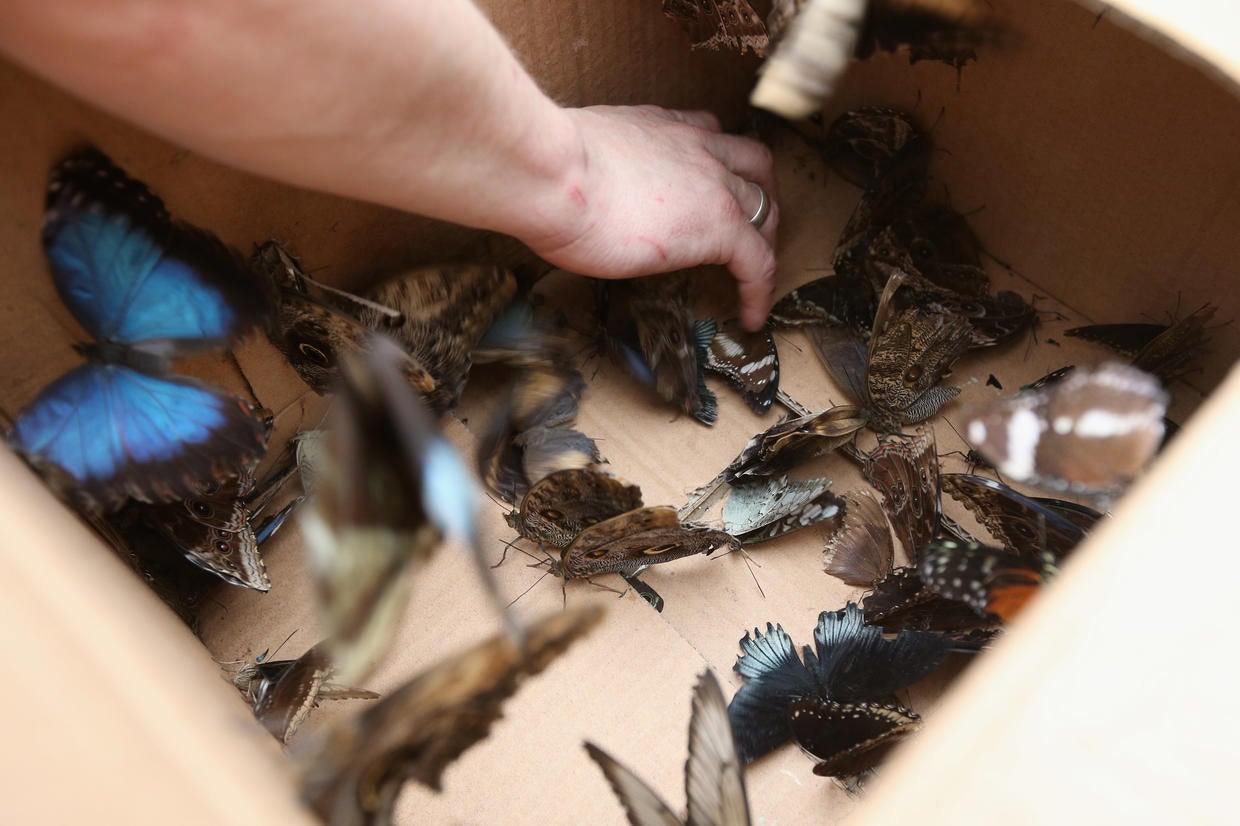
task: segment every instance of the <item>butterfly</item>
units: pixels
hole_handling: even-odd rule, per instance
[[[973,542],[963,543],[945,538],[919,550],[917,571],[926,589],[946,599],[962,602],[982,616],[992,616],[1003,622],[1011,622],[1041,586],[1058,571],[1054,555],[1044,552],[1033,556],[1015,553]]]
[[[751,823],[741,764],[728,718],[727,705],[718,682],[709,669],[699,678],[694,691],[689,729],[689,757],[684,771],[688,812],[686,820],[677,817],[649,786],[598,746],[588,742],[583,745],[591,758],[598,765],[627,812],[630,823],[639,826],[746,826]]]
[[[951,643],[940,635],[905,630],[889,640],[881,629],[865,625],[862,609],[850,602],[842,610],[821,612],[814,634],[815,647],[803,646],[803,663],[783,627],[767,625],[767,631],[748,633],[739,641],[742,652],[734,668],[746,681],[730,702],[729,715],[742,759],[746,764],[772,751],[792,737],[788,709],[795,700],[807,697],[843,703],[884,702],[894,693],[928,675],[942,663]]]
[[[255,525],[255,521],[291,474],[291,469],[276,475],[256,493],[253,473],[245,469],[220,483],[214,483],[201,493],[176,503],[142,507],[144,519],[192,562],[231,584],[264,592],[270,590],[270,581],[260,551],[261,544],[283,524],[292,509],[285,508],[270,522],[260,527]]]
[[[1100,343],[1130,358],[1132,366],[1156,376],[1167,385],[1190,372],[1192,362],[1198,358],[1210,342],[1205,326],[1213,317],[1217,309],[1213,304],[1206,304],[1178,322],[1168,325],[1138,323],[1093,325],[1074,328],[1064,331],[1066,335]]]
[[[929,140],[910,114],[893,108],[869,106],[848,111],[838,116],[829,127],[823,149],[823,156],[833,170],[848,182],[864,189],[889,173],[901,152],[908,152],[928,161],[928,155],[922,147]]]
[[[898,434],[881,437],[877,448],[863,458],[863,475],[884,496],[883,505],[896,535],[909,557],[930,540],[939,532],[940,498],[939,466],[933,431],[919,429],[912,437]]]
[[[739,550],[741,544],[728,533],[695,523],[681,523],[674,508],[667,506],[653,506],[635,509],[595,524],[581,531],[562,552],[560,560],[552,561],[551,572],[564,579],[585,578],[604,573],[616,573],[630,578],[649,566],[699,554],[708,555],[725,544],[732,550]]]
[[[877,0],[869,4],[865,25],[859,37],[857,56],[864,59],[877,50],[892,52],[906,50],[910,64],[926,59],[942,62],[959,70],[977,57],[976,48],[1001,42],[1004,31],[991,4],[982,0]]]
[[[916,713],[896,703],[860,702],[840,702],[811,697],[800,697],[789,705],[787,719],[793,738],[803,750],[818,761],[812,770],[816,775],[834,777],[858,776],[873,768],[892,747],[921,728],[921,718]]]
[[[797,530],[833,520],[837,521],[842,517],[843,505],[840,498],[829,491],[830,481],[822,478],[805,481],[789,481],[785,475],[775,478],[734,486],[722,509],[723,528],[743,545],[750,545],[769,540]]]
[[[760,17],[746,0],[663,0],[663,11],[665,15],[682,23],[690,36],[692,48],[726,49],[735,50],[742,54],[749,50],[759,57],[765,56],[768,43],[765,25]]]
[[[877,296],[871,286],[863,280],[837,275],[831,275],[808,282],[791,291],[774,304],[769,316],[769,322],[773,327],[838,326],[860,331],[868,331],[877,309]]]
[[[1037,558],[1044,550],[1060,560],[1069,554],[1084,537],[1087,528],[1082,526],[1092,514],[1095,520],[1102,516],[1082,506],[1073,505],[1068,508],[1057,500],[1037,500],[1024,496],[1007,486],[985,477],[962,474],[943,474],[940,479],[942,490],[963,504],[986,529],[1010,551]]]
[[[717,415],[716,398],[704,383],[705,355],[715,334],[714,320],[694,321],[690,301],[688,276],[682,272],[612,282],[599,282],[599,311],[605,348],[636,378],[655,389],[661,398],[673,403],[705,424],[713,424]]]
[[[984,457],[1010,478],[1052,489],[1086,493],[1113,493],[1123,489],[1149,463],[1162,444],[1168,395],[1157,378],[1126,365],[1111,364],[1092,369],[1079,368],[1062,380],[1040,390],[1023,392],[1011,398],[977,407],[966,413],[966,433]]]
[[[476,482],[451,445],[437,432],[427,412],[400,372],[403,351],[394,341],[377,336],[343,362],[334,423],[326,438],[316,492],[301,522],[323,614],[330,660],[344,683],[358,682],[371,670],[386,649],[409,596],[411,569],[427,560],[445,535],[455,536],[469,547],[492,600],[502,605],[481,550],[475,511],[479,496]]]
[[[852,585],[869,586],[891,571],[894,555],[892,537],[886,514],[872,494],[866,490],[854,490],[841,495],[842,524],[827,538],[823,554],[824,571]]]
[[[983,645],[993,637],[995,621],[990,615],[981,614],[963,601],[947,598],[926,587],[916,566],[896,567],[884,577],[873,584],[873,590],[863,598],[861,606],[866,624],[882,628],[887,631],[900,630],[941,632],[951,635],[954,650],[959,650],[960,634],[967,632],[983,632],[976,640]]]
[[[754,436],[724,472],[725,479],[733,485],[742,480],[769,476],[784,472],[801,463],[836,449],[852,440],[856,432],[866,424],[865,412],[861,408],[850,405],[839,405],[818,413],[783,421]]]
[[[363,347],[371,330],[388,333],[405,348],[402,368],[410,384],[422,394],[431,410],[440,413],[452,407],[460,396],[471,365],[470,353],[498,315],[507,307],[517,287],[513,274],[493,265],[453,265],[415,269],[380,283],[359,296],[315,282],[306,275],[299,262],[272,240],[259,247],[253,259],[255,269],[272,279],[280,295],[279,311],[268,336],[312,388],[321,393],[331,389],[343,355]],[[322,294],[318,298],[309,293],[311,284]]]
[[[625,482],[603,471],[583,468],[557,471],[536,482],[522,499],[520,508],[505,515],[507,523],[524,538],[555,548],[567,548],[584,529],[643,506],[640,487]]]
[[[329,663],[324,646],[316,644],[297,659],[245,663],[234,676],[233,684],[250,703],[259,722],[281,743],[288,743],[313,709],[323,700],[376,699],[380,695],[371,691],[346,687],[332,682],[334,672]]]
[[[41,463],[57,467],[75,483],[75,499],[86,509],[112,509],[128,497],[147,502],[165,502],[198,493],[206,483],[257,462],[263,451],[265,430],[251,405],[205,383],[169,374],[171,359],[221,349],[261,321],[267,303],[237,254],[209,232],[172,220],[162,202],[143,184],[129,177],[97,149],[87,148],[70,155],[52,170],[46,195],[42,240],[58,295],[95,341],[75,346],[88,362],[55,380],[19,413],[8,439],[14,448]]]
[[[706,370],[723,376],[742,393],[747,404],[758,414],[765,413],[770,407],[779,389],[779,359],[774,339],[768,329],[755,332],[746,331],[734,320],[728,320],[716,332],[705,352],[704,366]]]
[[[322,818],[335,826],[390,823],[396,798],[404,782],[410,779],[438,792],[444,769],[470,747],[486,737],[492,724],[502,716],[502,704],[527,676],[539,674],[577,640],[600,622],[603,612],[599,606],[582,606],[547,616],[524,630],[525,645],[515,643],[507,636],[496,636],[433,666],[355,716],[337,721],[298,751],[302,768],[302,796]]]

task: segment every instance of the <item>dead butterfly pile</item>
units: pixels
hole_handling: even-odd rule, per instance
[[[779,625],[743,634],[736,670],[745,681],[727,708],[714,677],[704,677],[695,695],[690,733],[690,823],[748,823],[741,766],[793,739],[814,758],[816,774],[857,778],[921,722],[898,694],[954,655],[976,655],[1055,572],[1102,514],[1075,501],[1028,496],[989,476],[941,472],[931,418],[961,392],[943,381],[962,354],[1012,342],[1033,329],[1038,313],[1017,293],[991,290],[979,243],[960,213],[929,200],[931,141],[907,114],[864,108],[834,122],[823,150],[834,171],[864,191],[835,249],[832,275],[801,285],[778,301],[766,330],[747,333],[735,321],[697,318],[686,272],[596,285],[596,314],[584,336],[659,400],[709,426],[720,414],[707,374],[724,378],[760,416],[779,403],[790,415],[738,447],[737,457],[685,503],[647,504],[640,487],[608,471],[598,443],[573,427],[587,384],[581,372],[582,318],[565,318],[534,289],[538,273],[516,273],[493,262],[413,270],[357,296],[314,281],[290,251],[270,240],[246,258],[205,231],[174,220],[156,196],[93,148],[73,153],[51,172],[42,239],[56,289],[94,341],[77,346],[87,362],[49,385],[16,417],[11,445],[191,624],[205,589],[219,582],[266,592],[272,585],[261,546],[296,510],[326,637],[297,658],[246,662],[230,676],[265,727],[284,743],[327,698],[374,701],[295,743],[305,801],[329,823],[385,823],[407,778],[437,790],[444,767],[488,732],[506,698],[600,620],[600,610],[572,609],[524,626],[511,616],[483,549],[477,478],[505,507],[507,523],[548,571],[567,582],[619,574],[659,611],[664,599],[640,576],[653,565],[750,546],[817,525],[825,572],[870,591],[862,601],[824,611],[801,653]],[[1134,363],[1064,368],[1004,401],[961,413],[965,435],[996,475],[1107,503],[1139,474],[1162,443],[1168,384],[1186,373],[1207,339],[1208,306],[1173,325],[1080,328],[1075,334],[1119,347]],[[469,549],[503,631],[378,699],[364,684],[390,650],[415,574],[447,537]],[[275,414],[202,381],[173,374],[171,359],[232,348],[250,330],[262,330],[310,388],[333,396],[323,427],[298,434],[280,455],[266,455]],[[802,330],[849,402],[813,412],[783,393],[774,330]],[[482,364],[501,365],[504,386],[479,436],[473,472],[439,432],[433,416],[455,408],[471,374]],[[680,822],[632,773],[591,744],[588,749],[628,808]],[[872,487],[836,493],[829,478],[791,479],[786,475],[816,460],[854,464]],[[944,490],[989,534],[977,540],[942,510]]]

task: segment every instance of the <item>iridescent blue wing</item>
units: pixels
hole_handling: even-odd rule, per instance
[[[142,183],[130,178],[98,150],[90,147],[71,155],[53,170],[46,195],[43,242],[58,292],[71,312],[96,339],[130,345],[145,341],[173,342],[164,354],[175,355],[220,345],[257,323],[266,301],[240,257],[214,235],[185,224],[173,222],[161,201]]]
[[[733,697],[727,709],[741,761],[748,764],[778,747],[792,737],[786,721],[786,711],[790,701],[803,696],[816,696],[821,692],[812,674],[801,661],[790,638],[782,627],[768,624],[765,634],[755,628],[752,638],[748,631],[740,641],[742,653],[733,669],[747,680]]]
[[[207,479],[220,478],[262,458],[266,429],[246,402],[190,379],[151,376],[126,367],[91,362],[66,374],[48,387],[18,415],[10,439],[15,447],[61,468],[75,480],[85,504],[107,508],[131,497],[147,502],[164,502],[198,493]]]

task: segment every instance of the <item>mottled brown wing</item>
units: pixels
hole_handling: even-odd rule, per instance
[[[852,585],[867,587],[891,572],[894,555],[893,543],[886,515],[876,499],[868,490],[855,490],[842,495],[843,523],[827,540],[823,555],[824,571]]]
[[[393,327],[388,316],[364,306],[357,307],[357,317],[365,327],[390,333],[435,378],[435,389],[426,395],[428,405],[437,413],[452,407],[460,396],[471,365],[470,353],[498,315],[507,307],[516,291],[516,279],[509,271],[492,265],[453,265],[417,269],[384,282],[366,292],[366,297],[401,314],[400,322]]]
[[[270,582],[264,561],[259,550],[257,538],[247,519],[239,530],[231,531],[210,526],[191,517],[181,503],[164,507],[164,513],[146,514],[147,522],[174,544],[191,562],[213,573],[228,583],[264,592],[270,590]]]
[[[688,803],[687,826],[747,826],[751,823],[741,763],[728,714],[727,704],[713,672],[707,670],[699,679],[694,692],[689,734],[689,755],[686,767],[686,795]]]
[[[831,451],[852,440],[855,434],[866,422],[866,414],[862,408],[852,405],[838,405],[822,412],[782,422],[753,437],[741,453],[725,471],[725,477],[730,484],[742,479],[762,477],[784,472],[796,465]]]
[[[848,111],[838,116],[829,127],[823,153],[832,170],[854,185],[864,188],[871,186],[890,171],[900,153],[925,140],[925,135],[909,113],[890,108],[870,106]]]
[[[744,53],[749,50],[760,57],[765,57],[768,44],[765,24],[746,0],[663,0],[663,10],[666,15],[681,22],[690,35],[692,48],[707,48],[715,50],[729,49]]]
[[[519,511],[511,512],[507,517],[509,524],[525,538],[558,548],[565,548],[585,529],[642,506],[641,489],[600,470],[586,468],[562,470],[545,477],[532,486],[522,501]]]
[[[967,318],[947,311],[928,310],[919,305],[915,291],[907,289],[913,278],[898,274],[891,278],[880,301],[871,336],[867,364],[867,389],[872,426],[887,431],[898,431],[901,426],[918,422],[928,418],[959,393],[959,389],[942,387],[938,384],[972,341],[972,329]]]
[[[581,532],[562,553],[559,572],[566,579],[591,576],[606,573],[634,574],[647,566],[698,554],[709,554],[722,545],[739,548],[739,544],[730,534],[704,526],[680,522],[675,509],[668,506],[644,507],[619,515]]]
[[[1049,508],[1045,507],[1005,485],[985,477],[963,474],[944,474],[941,478],[942,490],[964,505],[985,528],[1010,551],[1023,555],[1030,559],[1039,559],[1042,552],[1048,552],[1058,559],[1062,559],[1074,549],[1084,537],[1085,530]]]
[[[932,431],[918,429],[913,436],[895,435],[881,437],[877,448],[867,455],[863,467],[864,477],[884,495],[883,505],[894,531],[909,558],[913,558],[919,548],[932,540],[938,532],[940,505],[940,487],[938,458]]]
[[[251,703],[255,716],[276,739],[287,744],[312,710],[324,699],[374,699],[380,695],[366,690],[341,687],[330,683],[332,672],[324,646],[318,644],[296,660],[275,661],[245,665],[233,680]]]
[[[439,791],[443,770],[465,751],[488,735],[491,725],[502,716],[502,703],[517,690],[524,678],[541,672],[574,642],[599,622],[604,612],[597,606],[583,606],[545,617],[526,629],[524,647],[513,643],[507,636],[497,636],[435,665],[355,717],[339,720],[301,752],[304,797],[326,821],[338,826],[390,823],[391,809],[403,783],[410,779]]]

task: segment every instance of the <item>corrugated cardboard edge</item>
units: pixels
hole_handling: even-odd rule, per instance
[[[0,705],[5,711],[5,746],[0,751],[0,769],[5,777],[4,821],[12,823],[148,823],[217,824],[244,820],[295,825],[316,822],[299,806],[276,742],[255,725],[248,709],[184,626],[113,556],[103,551],[96,536],[53,501],[40,481],[8,449],[0,450],[0,473],[6,481],[0,507],[0,560],[6,581],[0,607],[0,647],[6,659],[5,678],[0,684]]]

